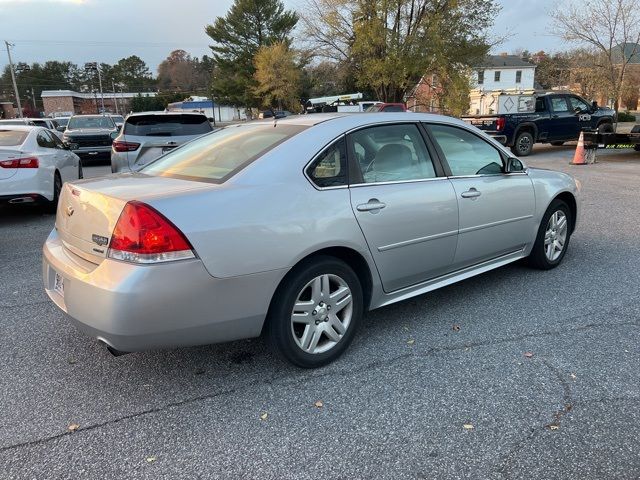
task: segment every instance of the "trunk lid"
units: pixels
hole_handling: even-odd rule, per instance
[[[171,196],[202,189],[212,188],[211,184],[161,177],[157,177],[140,174],[123,174],[69,183],[65,183],[61,192],[56,217],[56,228],[66,248],[73,253],[94,264],[98,264],[106,258],[108,246],[116,224],[123,209],[127,202],[133,200],[145,201],[154,198]]]
[[[26,153],[16,149],[2,148],[0,151],[0,161],[7,160],[11,160],[19,158],[26,157],[27,155]],[[0,180],[8,179],[12,177],[16,174],[17,170],[16,168],[8,168],[0,167]]]

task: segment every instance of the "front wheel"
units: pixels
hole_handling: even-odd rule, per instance
[[[603,123],[599,125],[597,129],[599,134],[608,133],[613,133],[614,129],[612,124],[607,122],[608,123]]]
[[[286,360],[300,367],[307,368],[316,368],[327,364],[338,358],[346,349],[352,341],[363,314],[363,296],[360,282],[356,274],[347,264],[336,258],[323,256],[316,258],[297,267],[289,273],[275,294],[267,320],[267,334],[271,343]]]
[[[526,156],[530,155],[533,149],[534,141],[533,135],[530,133],[525,131],[517,134],[514,144],[511,148],[512,152],[517,156]]]
[[[528,259],[529,264],[534,267],[539,269],[548,270],[556,267],[560,264],[566,253],[569,244],[570,236],[570,227],[572,223],[572,214],[567,204],[560,200],[554,200],[549,207],[542,218],[534,246]]]

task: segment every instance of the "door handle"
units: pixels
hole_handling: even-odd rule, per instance
[[[377,199],[370,199],[366,204],[360,204],[356,207],[358,211],[363,212],[369,211],[373,213],[377,213],[380,210],[386,207],[385,203],[381,202]]]
[[[481,192],[480,192],[474,188],[471,188],[471,189],[462,193],[461,196],[463,198],[476,198],[480,196],[481,196]]]

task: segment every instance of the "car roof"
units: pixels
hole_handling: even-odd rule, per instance
[[[138,116],[149,115],[193,115],[206,116],[206,114],[200,112],[182,111],[149,111],[147,112],[140,112],[130,113],[127,118]]]
[[[282,124],[308,126],[314,126],[326,122],[332,122],[342,118],[344,123],[351,124],[355,127],[379,122],[390,122],[399,121],[403,122],[410,121],[416,121],[440,123],[447,123],[468,126],[465,122],[456,118],[437,114],[406,112],[356,112],[352,113],[342,112],[327,113],[294,115],[276,120],[277,124]],[[274,123],[273,119],[254,121],[249,123]]]
[[[1,126],[1,123],[0,126],[2,129],[6,129],[10,128],[11,130],[22,131],[43,130],[48,130],[43,127],[34,125],[11,125]]]

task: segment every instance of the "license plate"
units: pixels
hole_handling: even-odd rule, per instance
[[[62,296],[64,297],[64,281],[62,276],[58,273],[55,274],[54,285],[54,290]]]

